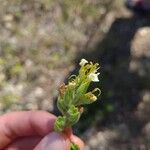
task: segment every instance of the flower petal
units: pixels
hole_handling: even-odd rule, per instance
[[[91,81],[95,82],[99,82],[99,81],[98,77],[99,73],[90,73],[89,76],[88,76]]]
[[[80,63],[78,64],[81,66],[83,66],[87,63],[89,62],[85,59],[81,59]]]

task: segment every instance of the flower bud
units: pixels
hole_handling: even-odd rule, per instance
[[[68,87],[71,89],[75,89],[76,85],[76,82],[74,81],[70,82],[69,81]]]
[[[97,97],[91,92],[89,92],[85,94],[85,97],[91,101],[92,102],[96,101],[97,99]]]

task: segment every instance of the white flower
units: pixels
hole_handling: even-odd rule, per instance
[[[95,82],[99,82],[98,75],[101,73],[90,73],[88,77],[91,81]]]
[[[81,59],[80,63],[78,64],[81,66],[83,66],[87,63],[89,62],[85,59]]]

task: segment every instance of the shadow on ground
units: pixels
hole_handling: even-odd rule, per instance
[[[117,125],[125,123],[128,127],[132,138],[139,136],[143,127],[149,120],[139,119],[135,114],[137,107],[141,100],[141,93],[145,90],[149,90],[149,72],[141,76],[137,72],[133,72],[129,69],[130,63],[132,59],[131,52],[131,45],[134,37],[139,28],[150,26],[150,19],[140,16],[133,16],[129,18],[117,18],[112,24],[109,31],[101,41],[94,48],[87,51],[85,50],[77,54],[77,57],[75,61],[77,65],[82,57],[90,61],[98,62],[101,66],[100,84],[95,85],[101,89],[102,93],[98,101],[91,105],[86,107],[85,112],[80,121],[74,128],[74,132],[77,134],[82,134],[89,130],[89,129],[94,127],[98,132],[106,128],[110,129]],[[70,74],[73,74],[77,72],[80,66],[76,66],[75,70]],[[129,143],[130,139],[127,139],[125,142]],[[141,58],[141,61],[145,59],[146,58]],[[92,85],[91,89],[94,85]]]
[[[104,39],[97,44],[94,49],[86,52],[86,50],[83,52],[78,54],[76,61],[78,65],[81,58],[83,58],[97,62],[101,63],[101,68],[100,83],[96,85],[102,90],[102,94],[99,101],[96,102],[86,109],[85,114],[81,119],[79,126],[75,126],[75,130],[78,134],[83,132],[92,126],[96,126],[98,130],[102,128],[111,127],[116,124],[124,123],[124,122],[128,124],[130,130],[133,136],[137,136],[140,132],[141,129],[144,124],[144,122],[137,119],[136,118],[134,113],[140,101],[140,95],[143,90],[147,90],[149,87],[148,83],[150,82],[147,72],[144,76],[140,76],[135,72],[130,72],[129,65],[132,58],[131,55],[131,44],[137,30],[142,27],[146,27],[150,25],[150,19],[139,16],[133,16],[130,18],[117,18],[113,23],[110,29],[106,35],[105,35]],[[79,69],[77,65],[76,68],[73,73]]]

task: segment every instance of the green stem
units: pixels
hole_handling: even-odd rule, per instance
[[[71,143],[71,150],[80,150],[79,146],[77,144],[73,143]]]

